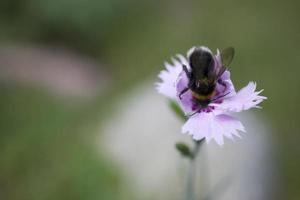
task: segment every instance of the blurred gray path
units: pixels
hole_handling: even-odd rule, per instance
[[[132,185],[133,191],[138,191],[140,199],[183,199],[182,194],[184,187],[186,164],[174,149],[175,142],[180,141],[185,141],[190,142],[189,136],[180,133],[181,127],[181,123],[171,112],[168,108],[165,98],[155,92],[154,87],[151,83],[135,89],[129,94],[127,98],[122,99],[122,103],[116,107],[116,111],[114,116],[101,130],[100,143],[101,151],[106,151],[121,167],[127,173],[128,185]],[[238,116],[245,125],[247,133],[242,135],[242,139],[235,139],[237,141],[225,140],[225,144],[222,148],[213,142],[204,146],[198,158],[197,191],[197,195],[203,199],[209,192],[213,194],[213,200],[264,200],[269,199],[270,188],[274,187],[272,167],[273,163],[271,150],[270,135],[270,131],[265,124],[264,120],[259,118],[255,113],[248,112]]]

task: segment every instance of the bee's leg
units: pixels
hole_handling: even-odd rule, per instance
[[[189,90],[188,86],[187,88],[183,89],[180,93],[179,96],[180,101],[181,100],[181,96]]]
[[[191,117],[200,112],[200,109],[198,110],[193,113],[188,115],[188,117]]]
[[[220,84],[225,87],[226,87],[226,85],[221,78],[220,80],[219,78],[218,83]]]
[[[189,79],[191,78],[191,74],[188,70],[186,65],[182,65],[183,69],[183,70],[186,74]]]

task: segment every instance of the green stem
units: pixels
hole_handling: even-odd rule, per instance
[[[195,163],[194,159],[191,159],[190,161],[190,165],[188,171],[187,183],[186,194],[186,200],[195,200],[195,190],[194,192],[195,186],[195,174],[196,176],[195,169]]]
[[[200,148],[202,143],[203,143],[204,139],[201,140],[196,142],[195,141],[195,145],[192,156],[190,159],[190,165],[188,169],[187,183],[186,188],[186,200],[195,200],[195,186],[196,168],[196,161],[195,161]]]

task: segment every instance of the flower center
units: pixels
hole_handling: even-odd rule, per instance
[[[212,102],[216,104],[221,104],[223,102],[222,98],[213,99],[215,98],[213,97],[209,98],[205,100],[199,100],[199,99],[192,96],[192,110],[197,112],[199,113],[203,112],[207,113],[211,112],[216,108],[213,106],[208,105]]]
[[[211,112],[216,108],[213,106],[208,106],[208,107],[200,109],[199,113],[200,112],[204,112],[207,113]]]

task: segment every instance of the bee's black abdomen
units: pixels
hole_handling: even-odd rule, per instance
[[[214,67],[214,61],[213,56],[211,52],[205,48],[199,47],[200,48],[195,48],[194,50],[189,57],[189,61],[190,65],[196,76],[206,77],[209,76],[210,72],[212,72],[212,71]]]

